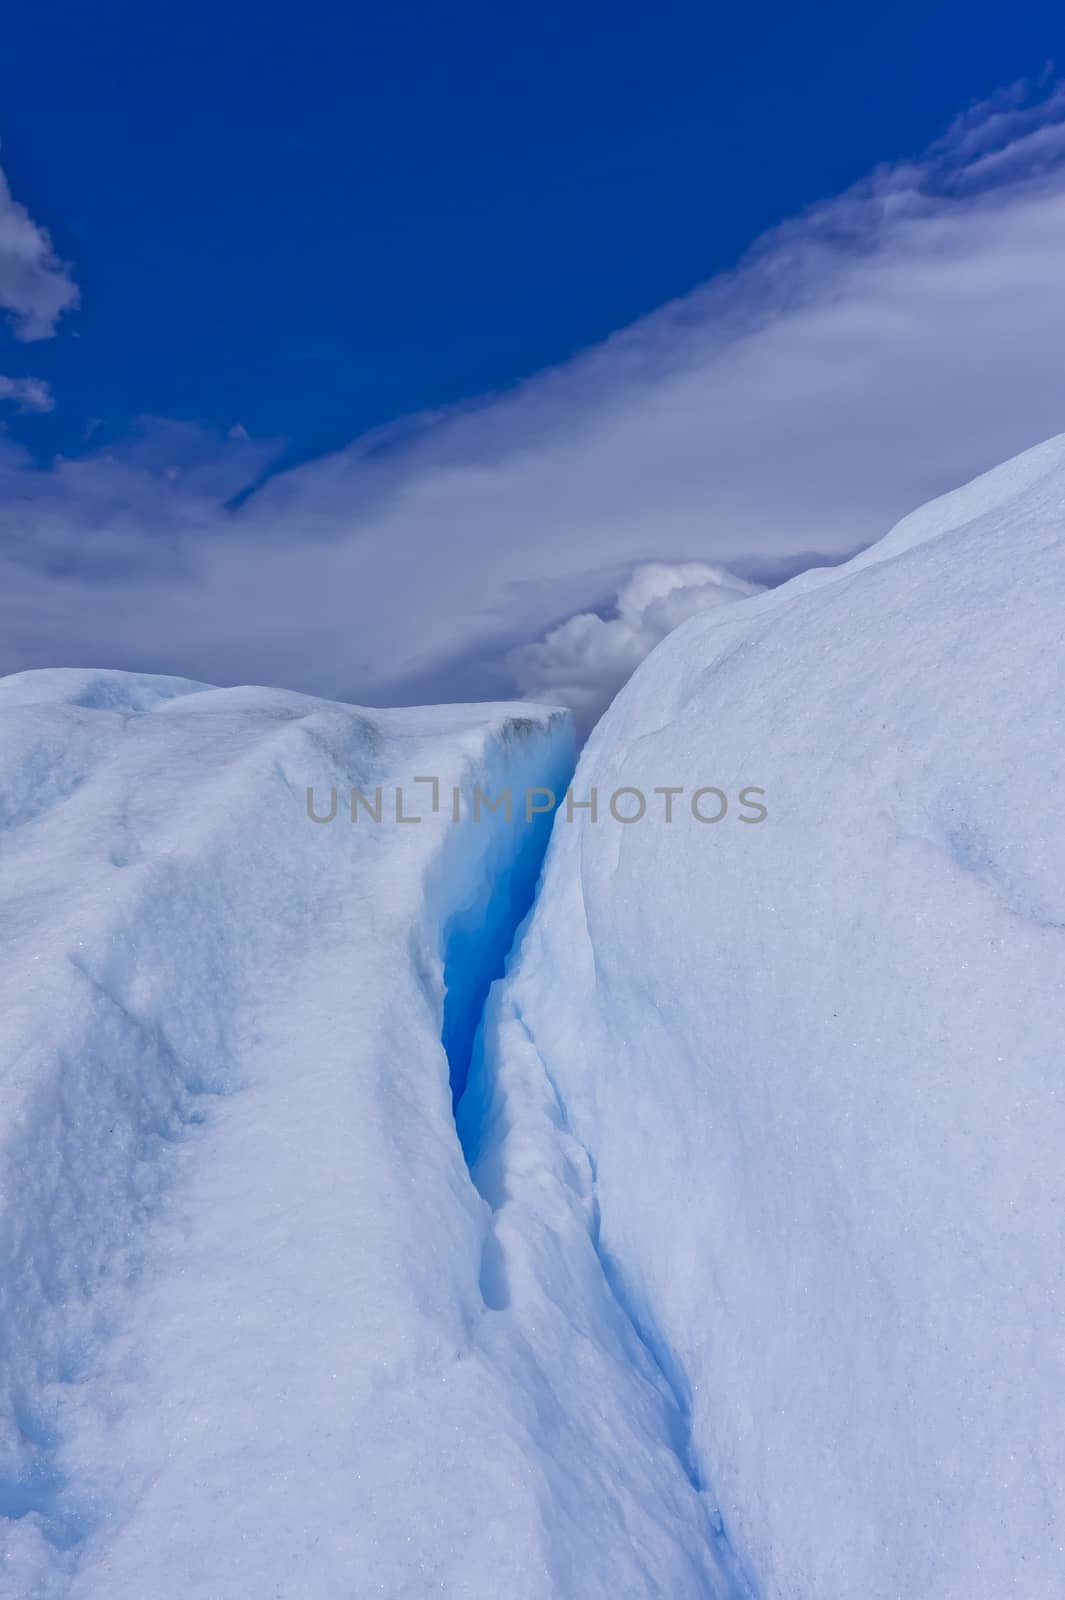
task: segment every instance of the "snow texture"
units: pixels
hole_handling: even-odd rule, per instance
[[[484,1044],[463,1109],[482,1187],[494,1191],[503,1151],[555,1107],[595,1174],[600,1253],[615,1289],[669,1378],[690,1433],[692,1473],[719,1505],[726,1537],[763,1600],[1058,1600],[1065,1591],[1065,1107],[1062,1048],[1065,1037],[1065,439],[1053,440],[911,516],[858,560],[684,623],[638,669],[591,737],[573,783],[579,797],[598,787],[601,815],[556,823],[538,902],[516,959],[489,1003]],[[765,821],[745,824],[735,803],[718,824],[695,821],[687,797],[700,785],[764,788]],[[617,786],[684,786],[669,825],[659,798],[640,824],[620,825],[603,812]],[[535,1174],[520,1191],[535,1210]]]
[[[600,809],[559,813],[534,903],[549,816],[524,821],[525,790],[567,786],[574,740],[565,715],[526,704],[373,712],[281,692],[85,670],[26,673],[0,681],[0,1590],[3,1600],[422,1600],[1059,1600],[1065,1589],[1064,1337],[1065,701],[1065,440],[1052,441],[914,515],[854,562],[692,616],[649,655],[591,736],[573,786]],[[620,787],[644,792],[647,814],[624,824],[608,803]],[[728,802],[719,822],[697,820],[692,795],[713,785]],[[515,804],[472,816],[474,789]]]
[[[8,1600],[239,1600],[448,1594],[473,1600],[728,1595],[711,1516],[687,1470],[675,1397],[611,1290],[596,1251],[592,1172],[550,1105],[535,1109],[515,1201],[496,1186],[491,1208],[470,1179],[452,1112],[485,991],[530,900],[550,820],[468,815],[472,791],[541,785],[563,789],[572,767],[572,734],[564,715],[525,705],[371,712],[271,690],[215,690],[187,681],[102,672],[50,670],[0,681],[0,1195],[0,1593]],[[353,784],[372,802],[383,784],[382,822],[349,819]],[[397,783],[419,824],[397,822],[391,797]],[[434,811],[421,775],[440,779],[440,811]],[[451,821],[452,787],[468,809]]]

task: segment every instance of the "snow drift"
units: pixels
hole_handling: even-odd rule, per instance
[[[553,1104],[595,1172],[600,1252],[616,1289],[669,1377],[690,1429],[692,1465],[758,1595],[785,1600],[1057,1600],[1065,1590],[1065,1094],[1065,660],[1065,439],[1056,439],[923,509],[852,563],[685,622],[641,666],[593,734],[574,779],[579,797],[598,789],[601,814],[556,824],[541,893],[516,961],[489,1004],[484,1045],[462,1113],[481,1134],[480,1181],[490,1188],[504,1134]],[[767,818],[746,826],[733,805],[717,824],[697,822],[686,797],[702,786],[763,788]],[[604,807],[618,786],[685,788],[667,825],[660,800],[638,824],[618,825]]]
[[[2,1094],[0,1101],[0,1593],[15,1600],[244,1600],[267,1596],[614,1597],[724,1595],[710,1521],[677,1447],[683,1435],[672,1393],[609,1286],[593,1244],[588,1164],[557,1133],[533,1222],[508,1206],[493,1214],[470,1180],[453,1117],[449,1068],[463,1076],[477,1012],[531,894],[550,819],[467,814],[473,788],[563,787],[573,763],[565,716],[524,705],[373,713],[269,690],[212,690],[181,680],[68,671],[23,674],[0,682],[0,783]],[[349,820],[352,787],[382,818]]]

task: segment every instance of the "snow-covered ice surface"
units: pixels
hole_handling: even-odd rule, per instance
[[[570,731],[562,716],[522,705],[373,713],[271,690],[213,690],[181,680],[59,670],[0,681],[0,1579],[4,1600],[253,1600],[442,1594],[471,1600],[730,1595],[710,1508],[692,1478],[677,1399],[609,1286],[598,1251],[590,1164],[548,1098],[528,1100],[481,1196],[471,1181],[455,1125],[444,1034],[460,1081],[474,1019],[532,891],[547,823],[508,826],[501,812],[451,822],[449,793],[564,786],[572,764]],[[348,819],[348,791],[384,785],[383,822]],[[323,815],[338,788],[338,818],[316,825],[306,814],[306,787]],[[399,783],[419,825],[395,821],[391,789]],[[418,775],[441,780],[436,815]]]
[[[500,1231],[505,1243],[523,1207],[534,1213],[544,1152],[559,1119],[593,1163],[603,1262],[671,1382],[690,1430],[691,1459],[759,1596],[776,1600],[1059,1600],[1065,1591],[1065,438],[1056,439],[914,514],[857,561],[685,623],[646,660],[592,735],[573,783],[578,800],[598,787],[601,817],[556,823],[538,903],[510,972],[489,1000],[484,1049],[460,1117],[484,1192],[510,1196]],[[620,785],[640,787],[652,801],[644,821],[622,826],[603,813]],[[700,785],[718,785],[733,801],[718,824],[693,821],[688,798]],[[745,784],[765,789],[766,820],[744,823],[735,795]],[[683,785],[671,825],[653,788]]]
[[[1058,1600],[1065,1591],[1065,1110],[1062,1093],[1065,1028],[1065,440],[1053,441],[915,514],[855,562],[691,619],[648,658],[591,737],[573,787],[600,810],[556,819],[542,887],[504,979],[483,999],[531,899],[548,826],[470,813],[473,790],[565,788],[573,762],[563,716],[527,705],[370,712],[297,695],[104,672],[32,672],[0,681],[0,1587],[2,1600],[422,1600]],[[692,817],[691,793],[711,785],[729,796],[719,823]],[[640,822],[614,821],[608,799],[622,786],[649,799]],[[383,795],[381,822],[348,816],[350,788]],[[760,788],[767,817],[739,798]]]

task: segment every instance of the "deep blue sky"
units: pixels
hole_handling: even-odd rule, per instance
[[[920,152],[966,104],[1065,55],[1065,10],[1056,2],[999,6],[918,0],[875,10],[854,4],[749,6],[573,4],[213,4],[37,3],[8,8],[0,67],[0,157],[14,191],[74,265],[84,302],[51,342],[4,346],[4,370],[49,379],[58,405],[52,416],[11,419],[11,429],[43,454],[79,449],[92,422],[97,442],[146,412],[288,438],[290,460],[341,445],[367,428],[508,384],[589,344],[728,266],[763,229],[855,181],[877,162]]]

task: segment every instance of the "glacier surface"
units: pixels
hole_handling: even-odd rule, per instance
[[[445,1032],[461,1075],[473,1018],[530,896],[550,817],[451,821],[451,793],[565,785],[573,760],[566,717],[523,705],[373,713],[270,690],[214,690],[179,680],[56,670],[0,682],[0,881],[2,885],[0,1153],[0,1593],[12,1600],[264,1600],[268,1596],[684,1596],[728,1594],[708,1513],[676,1447],[683,1432],[672,1393],[610,1289],[591,1239],[591,1179],[581,1153],[557,1139],[531,1225],[493,1213],[470,1179],[454,1121]],[[382,821],[349,820],[352,785],[372,803],[383,784]],[[422,822],[396,821],[393,786]],[[505,1261],[497,1228],[522,1235]]]
[[[571,782],[574,736],[565,714],[526,704],[373,712],[293,694],[102,671],[31,672],[0,680],[0,1592],[4,1600],[423,1600],[1059,1600],[1065,1589],[1065,1108],[1062,1093],[1065,978],[1065,440],[1055,440],[917,512],[857,560],[691,618],[651,653],[592,734],[553,827],[542,798]]]
[[[536,908],[505,982],[493,992],[464,1114],[480,1126],[486,1168],[494,1167],[493,1121],[517,1122],[521,1095],[555,1098],[595,1174],[602,1258],[615,1289],[669,1378],[690,1432],[691,1459],[757,1594],[771,1600],[1058,1600],[1065,1591],[1065,760],[1065,439],[1056,439],[919,511],[855,561],[683,624],[641,666],[591,736],[573,783],[579,799],[597,789],[601,809],[556,823]],[[736,805],[714,824],[693,817],[689,796],[702,786],[762,788],[767,817],[747,823]],[[638,824],[617,825],[605,805],[618,788],[685,787],[667,825],[662,797]]]

